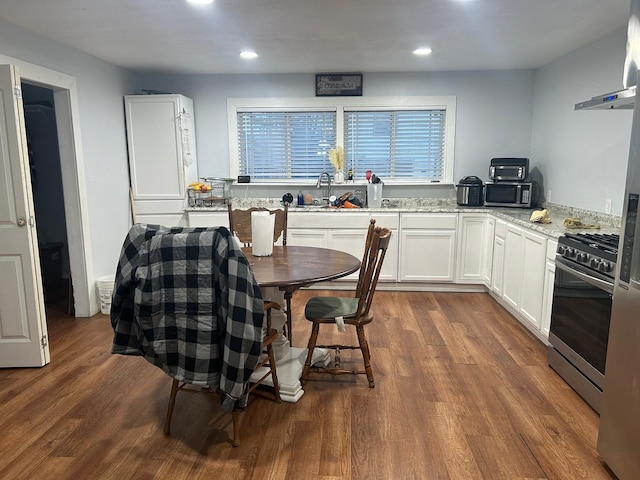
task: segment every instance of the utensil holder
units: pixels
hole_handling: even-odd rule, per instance
[[[383,184],[381,183],[374,184],[367,184],[367,206],[370,208],[380,208],[382,205],[382,194],[383,194],[382,190]]]

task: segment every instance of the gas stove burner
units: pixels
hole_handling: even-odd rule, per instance
[[[615,252],[617,252],[619,239],[619,235],[615,234],[585,233],[578,233],[574,234],[568,233],[565,236],[587,244],[591,244],[595,247],[600,247],[610,249]]]
[[[568,233],[558,238],[557,256],[562,258],[574,265],[578,265],[586,269],[599,272],[607,277],[612,278],[615,272],[617,257],[619,235],[615,234],[585,233]]]

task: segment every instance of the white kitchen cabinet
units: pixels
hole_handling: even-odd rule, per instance
[[[492,285],[491,291],[500,303],[504,306],[530,330],[540,338],[545,339],[543,327],[549,307],[547,303],[548,287],[547,283],[552,272],[547,265],[547,237],[509,223],[498,220],[496,224],[494,241]]]
[[[523,279],[523,271],[524,231],[520,228],[507,223],[504,245],[503,276],[503,285],[502,296],[506,303],[514,309],[518,309],[519,300],[522,289]]]
[[[483,284],[490,287],[493,253],[495,219],[484,213],[461,213],[458,217],[457,240],[456,283],[462,283]]]
[[[522,279],[519,303],[519,311],[536,329],[540,330],[542,325],[545,278],[547,239],[543,236],[529,231],[525,231],[523,247]]]
[[[229,228],[228,212],[221,212],[203,211],[199,212],[195,211],[187,211],[188,223],[189,227],[214,227],[223,226]]]
[[[455,274],[456,230],[457,214],[421,213],[400,213],[400,242],[399,281],[447,282],[453,282]]]
[[[553,240],[548,240],[547,245],[547,250],[545,266],[544,293],[543,295],[542,318],[540,330],[544,338],[548,338],[551,318],[554,285],[555,281],[555,255],[557,248],[557,241]]]
[[[496,220],[495,227],[495,233],[493,249],[491,284],[491,290],[498,298],[502,298],[503,288],[504,256],[505,252],[504,245],[506,230],[506,222],[502,220]]]
[[[287,237],[287,244],[290,245],[304,246],[324,248],[328,248],[328,235],[326,230],[312,229],[288,228]]]
[[[195,141],[193,103],[191,99],[177,94],[165,95],[129,95],[124,97],[128,151],[132,194],[136,213],[140,215],[172,214],[183,213],[187,187],[189,183],[197,180],[197,165]]]
[[[312,246],[340,250],[353,255],[360,260],[363,254],[368,226],[371,218],[376,219],[376,225],[389,228],[392,233],[390,244],[387,251],[380,276],[380,281],[397,281],[398,249],[398,213],[367,212],[363,210],[355,212],[290,212],[288,219],[288,245]],[[359,274],[355,273],[338,280],[356,280]]]

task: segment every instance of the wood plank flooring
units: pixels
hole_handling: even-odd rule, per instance
[[[51,310],[48,323],[52,363],[41,369],[0,369],[0,479],[326,479],[536,479],[615,479],[598,457],[596,446],[598,415],[546,365],[546,349],[487,294],[478,293],[380,292],[374,302],[377,319],[367,329],[377,387],[370,389],[364,376],[316,377],[305,387],[305,394],[297,404],[278,404],[257,396],[241,418],[241,447],[231,447],[231,417],[209,398],[179,394],[170,437],[162,433],[171,380],[164,373],[141,358],[110,355],[112,332],[108,317],[100,314],[88,319],[75,319]],[[298,347],[307,342],[311,324],[302,318],[303,304],[315,291],[298,291],[294,297],[294,338]],[[342,352],[343,363],[352,353]],[[352,361],[361,362],[356,351]],[[328,337],[341,335],[330,330]]]

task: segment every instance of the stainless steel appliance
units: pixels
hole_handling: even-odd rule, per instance
[[[493,158],[491,161],[489,171],[489,179],[495,182],[503,181],[522,182],[527,178],[529,171],[529,160],[526,158]]]
[[[639,82],[640,52],[640,0],[631,0],[623,81],[624,90],[594,97],[591,101],[575,104],[575,110],[590,108],[634,108],[620,242],[620,256],[615,277],[600,419],[598,442],[598,452],[620,480],[640,479],[640,261],[640,224],[637,219],[640,190],[640,106],[640,102],[635,102],[636,86]]]
[[[475,176],[468,176],[461,179],[458,185],[456,185],[457,191],[457,204],[463,206],[482,206],[483,204],[484,185],[482,180]]]
[[[559,238],[555,262],[556,266],[548,352],[548,361],[550,366],[589,403],[594,410],[600,411],[608,341],[614,277],[619,235],[593,234],[567,234]]]
[[[604,390],[601,412],[598,442],[598,451],[609,466],[621,480],[640,478],[640,223],[637,218],[640,195],[640,105],[634,109],[624,207],[622,220],[619,267],[616,273],[605,375]]]
[[[533,182],[504,182],[489,183],[485,184],[485,192],[484,205],[489,206],[532,208],[535,206],[537,199],[537,184]]]

